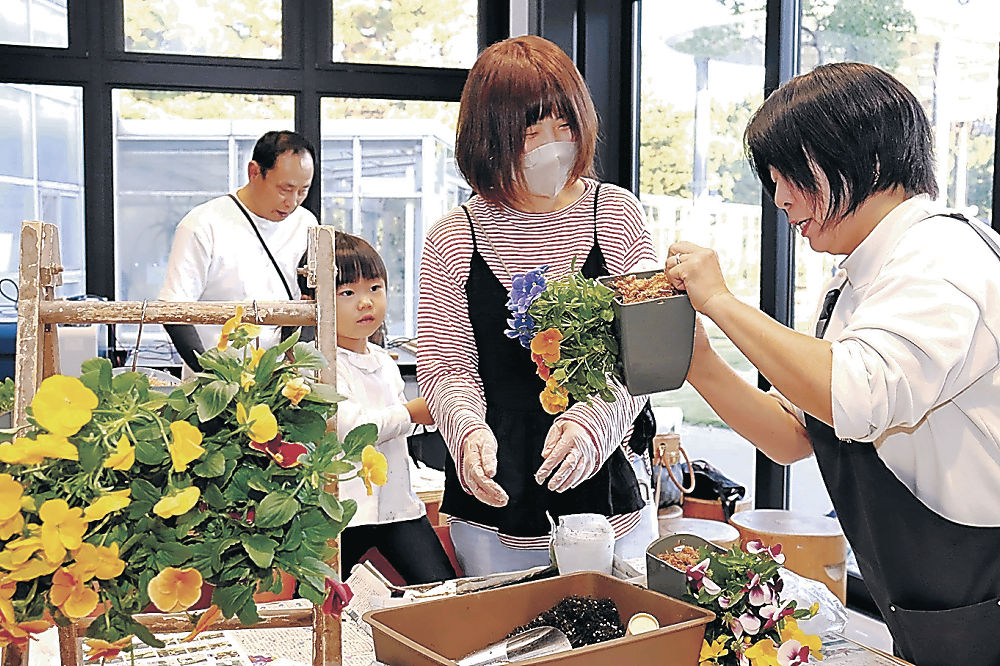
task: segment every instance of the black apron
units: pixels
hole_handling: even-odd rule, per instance
[[[596,513],[608,516],[636,512],[645,505],[634,471],[621,447],[617,447],[597,473],[574,488],[559,493],[535,482],[534,475],[543,460],[541,453],[545,438],[556,417],[542,410],[539,398],[545,384],[537,375],[529,350],[506,336],[509,292],[493,273],[479,252],[474,227],[470,216],[473,250],[465,291],[479,359],[478,372],[484,386],[487,425],[491,428],[498,442],[497,471],[494,480],[508,493],[509,501],[504,507],[491,507],[462,490],[453,459],[445,467],[445,489],[440,511],[457,518],[496,528],[500,534],[522,537],[546,536],[551,531],[546,511],[556,520],[563,514]],[[596,191],[594,243],[580,272],[586,277],[591,278],[609,274],[596,235]]]
[[[888,469],[871,443],[838,440],[830,426],[806,415],[806,424],[817,462],[845,536],[854,550],[863,579],[891,634],[896,655],[920,666],[1000,665],[1000,528],[971,527],[955,523],[928,508]],[[817,328],[817,337],[823,336],[837,296],[827,298]]]

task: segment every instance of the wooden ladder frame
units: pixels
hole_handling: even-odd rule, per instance
[[[12,421],[15,426],[26,426],[25,411],[43,378],[59,372],[57,324],[128,323],[187,324],[221,324],[232,317],[236,303],[182,302],[112,302],[55,300],[55,287],[62,284],[58,231],[55,224],[26,220],[22,225],[20,240],[20,265],[15,374],[15,402]],[[309,230],[306,275],[309,286],[316,289],[316,301],[245,302],[244,320],[265,325],[316,326],[316,346],[330,363],[318,373],[321,382],[336,386],[335,253],[335,229],[329,226],[317,226]],[[312,626],[313,632],[313,666],[338,666],[342,663],[340,618],[326,616],[318,606],[303,609],[263,610],[258,624],[246,628],[235,618],[222,620],[212,626],[213,630],[280,628]],[[82,662],[81,639],[89,621],[85,619],[76,624],[58,628],[61,666],[76,666]],[[189,631],[191,626],[186,614],[137,614],[134,618],[154,632],[169,633]],[[28,666],[28,651],[9,646],[3,649],[2,666]],[[329,564],[339,573],[339,553]],[[336,483],[331,483],[327,489],[336,494]]]

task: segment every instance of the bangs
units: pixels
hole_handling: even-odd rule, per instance
[[[380,256],[369,243],[358,237],[338,232],[336,236],[336,262],[337,272],[336,285],[350,284],[363,280],[372,280],[381,279],[387,283],[387,272],[383,261]]]

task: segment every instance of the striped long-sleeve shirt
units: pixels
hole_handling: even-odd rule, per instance
[[[420,268],[418,318],[418,352],[417,365],[419,385],[459,471],[462,467],[460,443],[475,429],[486,428],[484,387],[478,373],[478,355],[469,315],[465,289],[474,247],[469,223],[461,208],[455,208],[432,226],[425,241]],[[594,206],[596,183],[586,179],[584,195],[568,207],[552,213],[524,213],[474,196],[467,204],[477,222],[476,243],[482,257],[506,289],[510,289],[510,276],[549,264],[549,276],[568,273],[574,258],[578,270],[595,242]],[[610,184],[602,184],[595,233],[610,274],[630,272],[641,262],[648,265],[656,260],[640,203],[630,192]],[[589,444],[597,449],[596,463],[587,476],[597,472],[616,447],[625,442],[645,398],[634,397],[616,383],[612,387],[617,399],[611,404],[595,398],[590,404],[576,403],[558,417],[579,424],[589,436]],[[635,513],[611,519],[619,536],[639,522]],[[505,544],[516,547],[536,547],[527,540],[501,536]]]

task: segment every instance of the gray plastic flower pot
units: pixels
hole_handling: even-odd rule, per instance
[[[682,598],[687,591],[686,572],[669,564],[657,556],[670,552],[676,547],[685,545],[697,549],[705,547],[720,553],[725,551],[714,544],[696,535],[684,533],[675,533],[660,538],[650,544],[647,548],[646,554],[647,574],[647,588],[654,591],[676,598]]]
[[[614,300],[615,327],[620,347],[619,358],[625,385],[629,393],[636,396],[679,388],[684,382],[690,365],[693,346],[695,314],[686,293],[642,302],[625,304],[617,295]],[[614,281],[624,275],[599,278],[601,283],[614,291]],[[659,272],[655,270],[627,274],[647,278]]]

